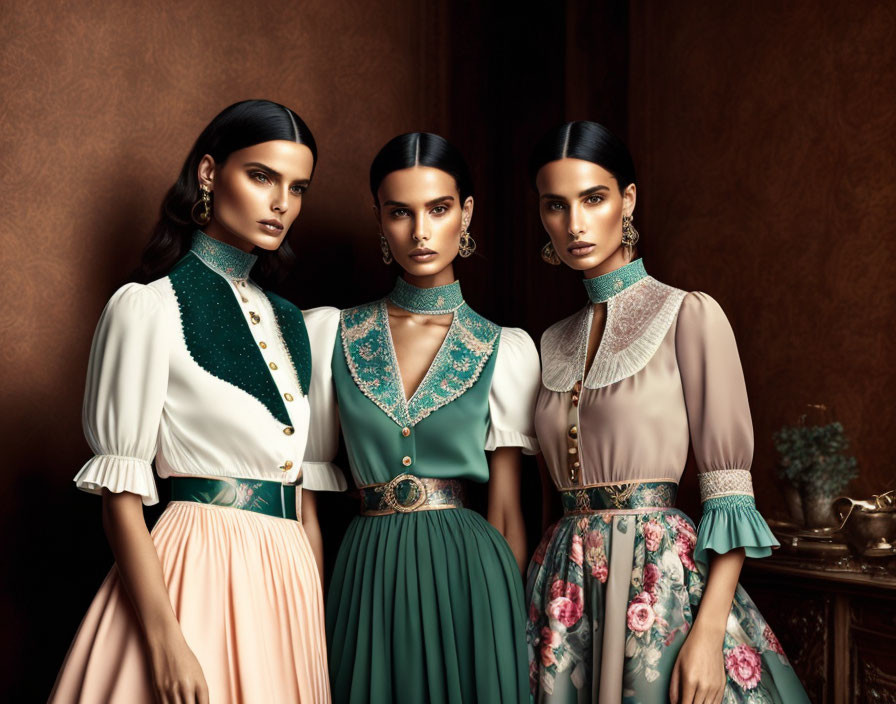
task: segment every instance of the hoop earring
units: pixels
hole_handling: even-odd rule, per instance
[[[470,234],[468,228],[461,234],[458,254],[463,258],[468,258],[474,253],[478,245]]]
[[[623,215],[622,222],[622,244],[626,247],[629,260],[631,261],[634,247],[640,239],[640,235],[637,229],[632,224],[633,219],[631,215]]]
[[[200,198],[196,202],[191,209],[191,219],[200,226],[206,225],[211,220],[211,191],[204,185],[200,185]],[[200,205],[202,209],[197,217],[196,210]]]
[[[541,248],[540,253],[542,260],[551,265],[561,265],[562,261],[557,254],[551,242],[549,241]]]
[[[380,247],[384,264],[388,265],[393,262],[393,257],[387,241],[383,233],[381,231],[379,235],[380,239]]]

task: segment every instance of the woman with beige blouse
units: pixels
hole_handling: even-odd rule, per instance
[[[590,702],[705,704],[724,702],[768,702],[792,704],[809,701],[773,633],[737,581],[744,558],[767,556],[777,543],[754,504],[750,471],[753,449],[752,427],[744,379],[732,330],[720,306],[705,293],[688,293],[650,278],[635,250],[639,235],[631,223],[636,201],[635,171],[626,146],[600,124],[574,121],[551,131],[536,148],[531,165],[542,220],[550,239],[541,252],[546,262],[583,272],[589,301],[583,309],[550,327],[541,339],[542,381],[536,408],[536,429],[549,477],[560,494],[565,516],[547,530],[529,568],[527,589],[531,684],[536,701],[568,704]],[[704,513],[699,529],[673,504],[691,443],[697,460]]]

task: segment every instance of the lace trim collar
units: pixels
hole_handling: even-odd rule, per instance
[[[209,267],[221,275],[229,279],[247,279],[252,268],[257,260],[257,256],[210,237],[198,229],[193,235],[191,251]]]
[[[428,371],[410,399],[406,399],[389,326],[386,299],[343,311],[340,317],[340,331],[346,364],[358,388],[400,427],[414,426],[435,411],[459,397],[475,383],[496,347],[501,329],[463,304],[456,310],[449,330]]]
[[[603,336],[584,384],[585,388],[598,389],[613,384],[635,374],[645,367],[658,349],[677,316],[681,303],[688,293],[666,285],[648,276],[607,300],[607,320]],[[592,306],[588,305],[577,313],[555,324],[544,333],[541,343],[543,369],[542,382],[549,390],[561,392],[569,391],[584,375],[588,340],[592,318]]]

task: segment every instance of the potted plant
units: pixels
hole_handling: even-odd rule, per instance
[[[858,475],[856,458],[846,454],[848,443],[842,424],[837,422],[821,425],[805,425],[806,416],[802,416],[798,425],[782,427],[774,436],[774,445],[780,456],[779,476],[787,480],[797,491],[801,499],[804,523],[809,528],[826,527],[840,525],[832,509],[833,501],[853,478]]]

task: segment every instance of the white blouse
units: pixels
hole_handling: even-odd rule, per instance
[[[128,491],[140,495],[147,506],[159,502],[151,462],[161,478],[179,475],[272,480],[313,490],[344,490],[347,484],[340,470],[330,463],[335,450],[325,458],[305,451],[320,444],[307,439],[312,416],[327,424],[335,413],[331,397],[313,392],[322,385],[316,374],[330,375],[330,355],[320,356],[320,336],[328,333],[329,309],[310,310],[304,320],[312,347],[312,391],[305,395],[269,298],[252,280],[231,278],[216,268],[214,260],[193,249],[190,253],[226,281],[288,414],[289,426],[278,420],[261,399],[206,369],[193,358],[185,334],[178,297],[170,275],[146,285],[127,284],[112,296],[101,316],[91,348],[83,410],[83,424],[88,443],[95,454],[74,478],[77,487],[91,493]],[[240,350],[238,364],[262,364],[254,349]],[[233,307],[231,301],[221,300],[220,305]],[[229,347],[222,354],[235,354]]]

